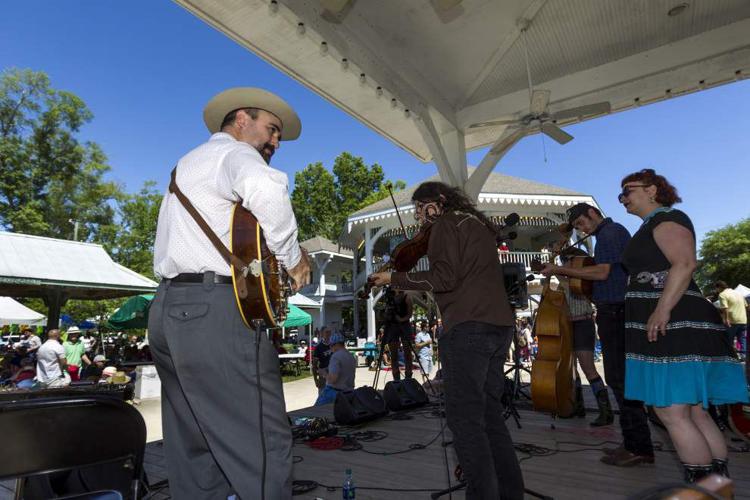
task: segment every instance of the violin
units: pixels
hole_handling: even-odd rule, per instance
[[[419,260],[427,254],[429,239],[431,234],[432,224],[428,223],[421,226],[418,232],[410,239],[404,240],[396,246],[390,255],[389,261],[379,268],[375,273],[384,272],[389,270],[399,272],[408,272],[416,266]],[[368,297],[374,285],[370,278],[362,289],[358,294],[359,298],[364,300]]]

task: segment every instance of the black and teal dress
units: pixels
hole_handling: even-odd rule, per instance
[[[722,404],[748,401],[748,394],[742,365],[726,334],[719,312],[702,294],[693,280],[671,312],[665,336],[659,334],[657,342],[648,342],[646,325],[661,296],[671,265],[654,240],[653,231],[661,223],[674,222],[687,228],[695,235],[692,223],[685,213],[674,209],[660,209],[648,217],[630,241],[624,252],[622,262],[629,274],[625,305],[625,346],[626,354],[625,399],[639,400],[656,407],[664,407],[676,404],[701,404],[706,408],[711,404]]]

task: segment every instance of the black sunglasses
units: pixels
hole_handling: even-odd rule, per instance
[[[643,188],[648,187],[651,185],[643,184],[632,184],[634,185],[625,186],[623,187],[621,192],[618,196],[618,201],[622,203],[624,199],[630,195],[634,188],[638,187]]]

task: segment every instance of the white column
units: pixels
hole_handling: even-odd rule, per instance
[[[356,280],[358,272],[359,252],[359,248],[355,247],[353,250],[352,282],[353,298],[352,297],[353,314],[353,324],[355,335],[359,335],[360,326],[359,321],[360,323],[357,294],[358,292]]]
[[[368,276],[374,271],[373,266],[373,249],[375,244],[381,235],[385,232],[385,228],[380,227],[374,234],[371,234],[372,229],[366,227],[365,234],[365,259],[366,273]],[[376,328],[374,307],[377,301],[371,292],[367,300],[367,340],[373,342],[376,338]]]
[[[318,254],[314,256],[315,263],[319,273],[318,295],[320,296],[321,305],[320,314],[320,318],[321,326],[326,326],[326,303],[325,299],[326,289],[325,271],[328,264],[332,261],[332,256],[325,254]]]

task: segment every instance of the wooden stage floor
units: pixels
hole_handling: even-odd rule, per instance
[[[512,418],[507,420],[520,459],[527,488],[556,499],[565,500],[636,498],[638,493],[651,487],[682,481],[679,464],[665,431],[652,425],[652,438],[663,450],[657,452],[656,463],[629,468],[617,468],[600,463],[600,448],[606,440],[615,446],[619,441],[617,424],[593,430],[588,424],[595,412],[590,412],[586,419],[554,420],[544,414],[533,412],[526,403],[519,408],[521,428],[517,428]],[[352,469],[359,499],[403,499],[430,498],[430,492],[401,492],[384,490],[390,488],[440,490],[448,486],[445,460],[440,433],[440,420],[430,407],[406,413],[407,419],[402,420],[388,417],[354,428],[341,429],[339,434],[367,431],[381,431],[388,434],[384,439],[360,443],[363,449],[356,451],[326,451],[313,449],[303,442],[296,443],[292,451],[295,458],[294,475],[295,480],[314,480],[321,484],[340,487],[347,467]],[[745,443],[732,440],[728,432],[729,445],[738,450],[730,452],[730,471],[735,482],[736,499],[750,499],[750,454]],[[161,441],[148,444],[146,459],[146,469],[150,484],[165,478]],[[302,499],[341,499],[341,490],[328,491],[322,486],[296,497]],[[291,416],[318,416],[332,419],[332,404],[321,407],[313,407],[291,412]],[[446,449],[451,472],[456,464],[454,449],[450,445]],[[159,500],[169,498],[168,488],[162,488],[151,497]],[[595,408],[593,398],[586,394],[586,408]],[[408,450],[414,444],[428,445],[422,449]],[[453,493],[454,499],[464,499],[464,492]],[[378,454],[402,451],[408,452],[390,455]],[[446,439],[450,441],[450,431],[445,428]]]

